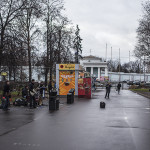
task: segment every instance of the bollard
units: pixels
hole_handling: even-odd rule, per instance
[[[105,102],[101,101],[103,102],[100,102],[100,108],[105,108],[106,105]]]

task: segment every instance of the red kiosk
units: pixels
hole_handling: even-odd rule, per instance
[[[91,85],[92,87],[92,81],[90,75],[88,73],[84,73],[84,77],[83,75],[81,79],[80,77],[78,80],[78,97],[81,98],[86,98],[90,99],[92,94],[91,89],[92,89]]]

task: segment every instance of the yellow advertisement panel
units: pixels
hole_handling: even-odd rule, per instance
[[[75,64],[59,64],[59,70],[75,70]]]
[[[1,72],[1,76],[7,76],[7,72]]]
[[[73,88],[75,89],[75,71],[60,71],[59,74],[59,95],[67,95],[68,94],[70,89]]]

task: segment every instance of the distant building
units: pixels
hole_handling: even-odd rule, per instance
[[[102,75],[102,70],[106,71],[105,72],[104,76],[108,76],[108,69],[107,62],[103,61],[102,58],[97,57],[95,56],[89,55],[91,56],[87,56],[83,57],[83,58],[80,63],[85,69],[88,73],[89,71],[93,77],[97,77],[99,80]]]

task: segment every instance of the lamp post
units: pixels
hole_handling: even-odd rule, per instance
[[[145,82],[145,70],[146,72],[145,67],[145,53],[144,56],[144,84]]]
[[[105,56],[106,54],[105,59],[107,63],[107,42],[106,44],[106,52]]]
[[[111,73],[112,71],[112,46],[111,48]]]
[[[145,56],[146,50],[144,45],[140,46],[142,47],[142,51],[144,56],[143,62],[144,68],[144,84],[145,82],[145,70],[146,72],[145,67],[145,62],[146,62],[145,58],[146,54]],[[149,47],[148,48],[149,50]]]
[[[119,83],[120,81],[120,47],[119,49]]]
[[[140,84],[141,82],[141,57],[140,59]]]
[[[129,52],[129,82],[130,80],[130,50]]]

